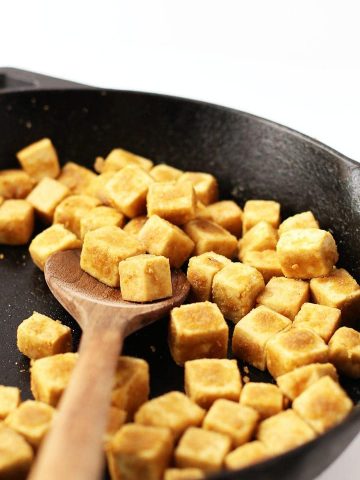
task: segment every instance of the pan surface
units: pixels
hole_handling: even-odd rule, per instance
[[[74,161],[91,168],[96,155],[106,155],[112,148],[119,146],[152,159],[157,163],[164,162],[186,170],[199,170],[213,173],[219,180],[222,198],[233,198],[242,205],[248,198],[275,199],[282,204],[282,217],[310,209],[320,221],[322,227],[331,231],[338,242],[341,264],[360,280],[360,253],[358,240],[360,232],[360,167],[354,162],[312,139],[269,121],[241,112],[200,102],[159,95],[132,92],[108,91],[77,87],[68,90],[63,84],[61,89],[37,89],[19,92],[11,91],[0,95],[0,169],[17,167],[15,152],[24,146],[45,136],[53,140],[62,163]],[[73,329],[76,349],[81,330],[52,296],[45,283],[42,273],[32,263],[26,247],[0,247],[3,258],[0,262],[0,383],[21,387],[23,399],[29,398],[29,362],[16,349],[16,331],[18,324],[35,310],[61,320]],[[213,478],[249,479],[312,479],[339,455],[360,429],[360,409],[359,405],[346,421],[320,438],[286,454],[240,472],[223,473]],[[145,358],[150,363],[152,396],[174,389],[183,389],[183,369],[175,365],[170,356],[167,344],[167,318],[129,337],[125,343],[124,354]],[[342,379],[342,384],[356,404],[360,399],[359,382]],[[250,379],[270,381],[266,375],[250,368]]]

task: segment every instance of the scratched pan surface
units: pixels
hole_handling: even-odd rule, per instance
[[[233,198],[241,204],[249,198],[274,199],[282,203],[282,217],[311,208],[323,227],[332,231],[338,243],[342,265],[360,280],[360,167],[351,160],[323,145],[296,132],[268,121],[242,112],[194,101],[144,93],[96,90],[63,81],[11,69],[0,69],[0,169],[17,167],[14,151],[44,136],[52,137],[62,163],[71,160],[91,168],[95,156],[107,154],[113,147],[120,146],[159,162],[166,162],[186,170],[200,170],[215,174],[219,180],[223,198]],[[0,263],[0,383],[19,386],[25,399],[29,397],[29,363],[16,349],[16,331],[18,324],[35,310],[61,320],[73,329],[76,349],[80,334],[79,328],[48,291],[42,274],[31,262],[26,247],[0,247],[4,257]],[[312,479],[336,458],[360,430],[360,409],[359,405],[346,421],[317,440],[286,454],[240,472],[226,473],[214,478],[267,480],[278,479]],[[150,363],[152,396],[183,387],[183,370],[172,362],[167,345],[167,318],[129,337],[125,343],[124,353],[146,359]],[[360,399],[360,389],[357,382],[342,378],[342,383],[356,404]],[[270,381],[269,377],[251,368],[250,379]]]

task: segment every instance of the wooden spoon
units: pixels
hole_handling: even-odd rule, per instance
[[[173,297],[146,304],[139,304],[123,301],[119,290],[108,287],[82,271],[79,264],[80,250],[70,250],[52,255],[46,262],[45,271],[45,279],[52,293],[68,312],[76,319],[83,331],[79,351],[79,359],[68,386],[60,402],[59,410],[52,427],[41,449],[28,479],[35,480],[91,480],[101,478],[104,460],[103,451],[103,435],[107,422],[107,417],[118,356],[121,350],[124,338],[130,334],[167,314],[172,308],[181,304],[185,299],[189,291],[189,284],[184,274],[180,271],[172,271]]]

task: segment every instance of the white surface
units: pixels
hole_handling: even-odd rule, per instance
[[[64,0],[57,2],[42,0],[7,2],[0,0],[1,10],[0,49],[0,65],[18,67],[99,86],[165,93],[200,99],[233,107],[275,120],[318,139],[350,157],[360,160],[359,116],[360,112],[360,70],[359,53],[360,38],[358,0],[225,0],[221,1],[191,0],[174,1],[166,0],[101,0]],[[348,480],[360,477],[360,436],[348,450],[317,480]]]

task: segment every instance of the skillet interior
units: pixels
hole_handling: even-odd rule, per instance
[[[209,171],[218,177],[223,198],[233,198],[241,204],[249,198],[275,199],[282,203],[282,217],[311,208],[324,229],[331,229],[337,241],[342,265],[360,280],[360,257],[357,240],[360,232],[360,166],[319,143],[286,128],[248,114],[203,103],[163,96],[138,93],[81,89],[9,93],[0,95],[0,169],[17,166],[14,153],[23,146],[45,136],[52,138],[58,150],[62,163],[71,160],[90,167],[96,155],[107,154],[114,146],[121,146],[159,162],[167,162],[183,169]],[[46,286],[42,273],[32,264],[25,247],[1,247],[0,252],[6,256],[0,263],[0,336],[2,343],[0,351],[0,383],[21,386],[24,399],[30,395],[29,386],[28,361],[16,350],[16,329],[18,324],[35,310],[60,319],[73,328],[76,344],[80,336],[79,328],[52,296]],[[360,411],[356,411],[346,422],[319,439],[280,457],[237,473],[222,474],[219,478],[264,479],[310,479],[326,467],[343,449],[360,429]],[[151,365],[152,394],[156,395],[172,389],[181,389],[183,384],[183,370],[175,365],[170,358],[166,341],[166,319],[126,339],[125,353],[145,358]],[[356,404],[360,399],[360,388],[355,381],[343,380],[343,384]],[[260,380],[267,379],[266,375],[251,369],[250,378]]]

